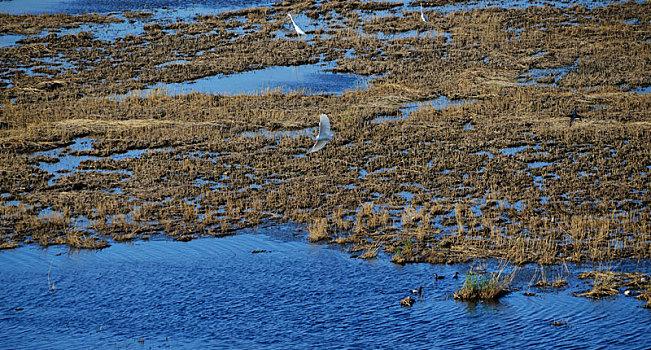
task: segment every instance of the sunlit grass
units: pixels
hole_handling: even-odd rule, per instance
[[[359,23],[362,32],[347,25],[331,28],[328,40],[317,36],[309,44],[300,40],[266,40],[283,26],[275,16],[286,9],[272,6],[250,10],[263,25],[259,32],[233,37],[225,31],[215,31],[239,15],[217,14],[165,25],[165,31],[148,24],[144,35],[129,35],[117,41],[94,40],[90,34],[38,36],[5,49],[6,89],[0,89],[0,224],[4,249],[23,243],[81,245],[80,237],[125,241],[158,234],[177,239],[231,234],[241,229],[290,222],[307,229],[309,241],[334,241],[367,258],[386,251],[396,263],[452,263],[490,257],[503,258],[514,264],[601,261],[622,258],[648,259],[651,255],[647,198],[651,103],[648,94],[627,91],[649,85],[645,62],[649,59],[646,29],[639,25],[597,26],[593,23],[619,23],[621,16],[642,18],[650,5],[630,2],[613,4],[610,11],[588,11],[589,16],[564,9],[469,11],[461,15],[432,13],[428,26],[396,16]],[[340,95],[309,95],[307,90],[266,89],[252,94],[212,95],[186,91],[176,95],[167,87],[142,94],[129,92],[143,88],[266,67],[309,64],[336,59],[336,73],[378,74],[368,88],[346,91]],[[92,148],[81,153],[97,158],[55,175],[43,171],[41,164],[57,162],[57,156],[34,156],[39,150],[76,154],[69,148],[76,138],[92,138]],[[311,135],[268,137],[267,132],[283,134],[318,127],[318,114],[327,112],[337,135],[323,152],[305,157]],[[37,32],[67,23],[111,21],[103,17],[37,16],[4,18],[7,32],[17,31],[15,24],[30,24]],[[518,79],[528,68],[573,67],[552,86],[521,84]],[[363,3],[315,3],[315,13],[337,10],[345,17]],[[452,101],[474,101],[443,109],[423,108],[426,101],[442,96]],[[446,32],[439,36],[401,37],[399,33],[428,29]],[[570,128],[565,114],[575,107],[587,117]],[[74,68],[57,71],[45,63],[56,56]],[[580,26],[558,24],[551,17],[558,10]],[[403,115],[406,105],[421,105],[401,118],[375,123],[378,117]],[[138,158],[113,158],[133,150],[144,150]],[[566,282],[563,275],[540,284],[561,286]],[[163,65],[178,59],[177,54],[192,58],[181,64]],[[44,209],[58,212],[61,217],[43,218]],[[516,23],[518,38],[502,23]],[[550,74],[538,82],[552,84]],[[392,39],[378,37],[378,32],[387,32]],[[30,69],[48,74],[24,74]],[[508,155],[505,149],[522,149]],[[195,38],[188,46],[187,34]]]
[[[505,295],[509,292],[509,287],[515,275],[516,269],[509,273],[505,273],[503,265],[498,271],[484,274],[480,274],[470,271],[466,274],[464,283],[462,287],[454,293],[454,299],[462,301],[485,301],[496,300]]]

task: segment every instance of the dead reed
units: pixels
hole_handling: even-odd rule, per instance
[[[636,273],[615,272],[609,269],[603,269],[599,270],[582,272],[579,276],[580,279],[589,279],[593,280],[592,285],[592,289],[580,293],[576,293],[575,295],[594,299],[598,299],[623,293],[625,289],[640,291],[641,290],[648,290],[648,283],[641,282],[642,278],[647,276],[646,274]],[[639,298],[645,300],[643,296]]]
[[[635,91],[651,86],[646,63],[649,58],[649,4],[626,2],[580,12],[548,6],[523,9],[482,9],[430,15],[427,26],[414,20],[415,13],[398,14],[395,3],[332,1],[325,3],[299,3],[199,17],[194,21],[157,24],[145,14],[130,14],[145,34],[100,41],[91,32],[63,35],[55,33],[27,38],[13,46],[0,49],[0,77],[6,88],[0,88],[0,246],[9,248],[28,242],[89,247],[106,240],[121,241],[162,234],[184,240],[204,235],[219,236],[264,223],[291,222],[308,227],[309,240],[333,240],[368,258],[387,251],[395,262],[451,263],[489,257],[504,258],[515,264],[600,261],[624,258],[650,259],[650,221],[651,97]],[[338,60],[334,71],[378,76],[367,90],[354,89],[339,95],[311,95],[303,91],[287,93],[272,89],[257,94],[224,96],[191,93],[174,96],[162,90],[143,95],[114,96],[160,82],[176,82],[279,65],[311,64],[324,60]],[[15,31],[15,23],[33,23],[29,32],[116,19],[110,16],[16,17],[3,15],[4,32]],[[325,24],[310,42],[280,36],[286,10],[301,10]],[[328,112],[338,137],[321,153],[302,158],[311,141],[304,131],[317,126],[316,114]],[[59,157],[85,157],[77,168],[51,175],[44,164],[57,165]],[[441,97],[468,102],[439,109],[425,102]],[[92,140],[92,147],[81,152],[71,148],[79,137]],[[359,9],[389,10],[384,17],[360,17]],[[575,109],[587,117],[569,127],[568,113]],[[59,150],[60,156],[35,155],[35,152]],[[407,103],[421,103],[402,117]],[[620,18],[639,18],[639,24],[626,24]],[[377,117],[398,116],[378,123]],[[27,68],[41,72],[26,75]],[[580,25],[567,25],[567,18]]]

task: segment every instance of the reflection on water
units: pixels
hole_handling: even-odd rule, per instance
[[[270,6],[276,1],[268,0],[191,0],[187,1],[171,0],[156,0],[144,2],[135,0],[114,0],[102,1],[80,0],[14,0],[12,1],[0,1],[0,12],[15,14],[58,13],[62,12],[74,14],[89,12],[105,13],[112,12],[148,10],[165,8],[171,12],[179,12],[179,16],[187,17],[198,14],[214,13],[256,6]],[[610,1],[596,0],[562,1],[541,0],[535,2],[520,0],[480,0],[476,1],[458,1],[444,2],[440,5],[428,6],[433,3],[423,2],[423,10],[434,10],[446,13],[463,10],[472,10],[478,8],[500,7],[505,8],[524,8],[535,6],[551,5],[563,8],[577,4],[587,8],[609,5]],[[404,7],[413,10],[417,10],[420,3],[409,0],[401,0]],[[387,11],[377,11],[381,16]],[[372,16],[370,13],[365,16]]]
[[[5,48],[9,47],[16,46],[18,41],[24,39],[26,35],[12,34],[2,34],[4,35],[0,35],[0,47]]]
[[[158,241],[114,245],[101,251],[63,254],[63,248],[56,247],[45,250],[31,246],[0,253],[0,294],[3,298],[0,314],[0,344],[11,344],[13,348],[80,348],[101,344],[106,348],[143,346],[179,348],[222,347],[235,348],[311,348],[315,347],[374,348],[443,348],[456,347],[477,348],[634,347],[651,325],[649,311],[636,307],[640,301],[623,297],[598,302],[571,296],[567,290],[549,292],[537,297],[525,297],[521,291],[510,294],[497,305],[454,302],[450,295],[462,282],[450,276],[457,270],[464,274],[468,265],[421,265],[396,266],[384,259],[366,261],[350,258],[338,249],[323,245],[311,245],[302,240],[305,234],[292,227],[282,227],[217,239],[201,239],[186,243]],[[420,285],[424,285],[424,299],[410,308],[400,307],[398,301]],[[567,327],[550,326],[554,319],[568,321]],[[434,272],[449,278],[436,281],[432,277]],[[49,281],[54,281],[55,292],[48,291]]]
[[[16,0],[14,1],[0,1],[0,12],[11,14],[27,14],[50,13],[56,12],[56,9],[63,7],[67,1],[63,0]]]
[[[380,123],[388,121],[397,121],[406,119],[411,113],[423,109],[427,109],[442,110],[447,108],[463,106],[464,105],[474,103],[476,100],[459,99],[461,100],[452,100],[445,96],[439,96],[438,98],[427,101],[407,103],[401,106],[400,111],[400,115],[394,116],[385,116],[377,117],[372,120],[373,123]]]
[[[171,96],[194,92],[210,94],[222,94],[226,95],[262,93],[266,91],[278,89],[285,93],[293,91],[303,91],[309,94],[342,94],[345,90],[360,89],[365,89],[371,78],[352,74],[331,72],[327,70],[334,67],[334,62],[318,64],[311,64],[296,66],[274,66],[263,69],[227,75],[212,76],[188,82],[178,83],[159,83],[146,90],[133,92],[127,95],[135,95],[144,97],[161,90]]]
[[[35,153],[34,156],[42,156],[50,158],[54,158],[55,162],[40,162],[38,167],[54,176],[47,181],[49,185],[55,183],[57,179],[61,177],[63,173],[67,173],[74,172],[84,160],[94,160],[98,159],[97,157],[85,156],[79,156],[74,152],[82,152],[92,149],[92,139],[80,138],[75,140],[73,144],[68,148],[59,148],[47,151],[39,152]]]
[[[188,17],[198,13],[202,14],[220,12],[255,6],[269,6],[274,2],[267,0],[192,0],[188,1],[168,0],[155,0],[146,2],[134,0],[114,0],[102,1],[80,0],[14,0],[12,1],[0,1],[0,11],[11,14],[25,14],[58,13],[63,12],[71,14],[79,14],[89,12],[103,13],[114,12],[148,10],[161,9],[165,8],[173,13],[177,13],[181,16]]]

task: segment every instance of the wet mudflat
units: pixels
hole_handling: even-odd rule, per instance
[[[265,246],[267,236],[240,236],[252,228],[296,226],[299,240],[275,244],[338,255],[335,269],[380,269],[345,286],[395,278],[392,283],[373,285],[368,293],[332,292],[345,304],[322,306],[319,300],[303,303],[290,291],[273,300],[292,307],[358,310],[320,324],[332,329],[365,307],[385,310],[397,337],[377,329],[388,348],[400,339],[421,348],[436,341],[426,334],[405,341],[407,314],[432,318],[414,320],[433,327],[432,298],[404,310],[397,304],[407,290],[431,282],[431,273],[448,274],[438,300],[451,309],[449,320],[474,314],[508,318],[552,308],[545,300],[569,306],[584,328],[593,317],[616,329],[589,344],[632,339],[638,327],[648,327],[649,312],[636,306],[650,305],[651,286],[648,282],[651,149],[649,74],[651,19],[647,2],[569,4],[555,1],[532,7],[528,2],[423,2],[424,23],[419,3],[338,1],[309,2],[230,2],[179,7],[165,3],[146,9],[128,2],[95,9],[76,1],[48,4],[42,11],[2,14],[0,30],[0,235],[1,258],[28,259],[34,252],[84,269],[87,261],[112,261],[114,252],[131,252],[136,260],[159,249],[191,250],[203,246],[222,246],[250,239]],[[489,269],[519,267],[510,292],[498,306],[458,304],[450,299],[472,265],[487,259]],[[306,156],[316,134],[319,113],[329,114],[335,137],[322,151]],[[547,316],[572,329],[571,315],[530,315],[530,327],[548,327]],[[601,313],[622,308],[635,315],[633,328],[623,327],[624,313],[607,320]],[[494,345],[477,330],[458,339],[482,347]],[[92,336],[129,342],[148,335],[97,333]],[[163,277],[154,265],[128,273]],[[293,322],[292,310],[303,316],[305,310],[283,309],[285,325]],[[16,278],[15,288],[29,289],[36,282]],[[296,36],[288,12],[308,34]],[[104,299],[126,292],[120,281]],[[528,298],[523,293],[535,283],[544,288]],[[568,348],[584,334],[573,329]],[[312,342],[291,338],[285,344],[300,346]],[[452,269],[463,274],[458,283],[450,280]],[[257,253],[239,262],[254,266]],[[169,298],[185,300],[188,288]],[[52,295],[34,290],[35,301]],[[305,293],[299,280],[286,282]],[[164,346],[160,327],[154,343]],[[332,333],[311,341],[332,341]],[[202,270],[191,263],[180,271]],[[263,335],[243,345],[269,340]],[[69,249],[71,257],[51,255]],[[200,336],[197,344],[215,344]],[[308,245],[321,240],[331,247]],[[521,345],[539,344],[528,338]]]

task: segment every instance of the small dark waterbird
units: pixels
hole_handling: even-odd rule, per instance
[[[423,287],[421,286],[420,285],[418,289],[414,289],[410,291],[413,294],[417,295],[422,296]]]
[[[439,275],[435,273],[434,275],[434,279],[436,280],[443,279],[446,277],[444,276],[439,276]]]
[[[407,296],[407,297],[401,300],[400,303],[401,306],[410,307],[415,303],[415,301],[411,296]]]
[[[576,119],[581,120],[583,119],[583,116],[578,114],[576,109],[574,109],[574,111],[570,114],[569,114],[566,116],[570,118],[569,124],[570,128]]]

